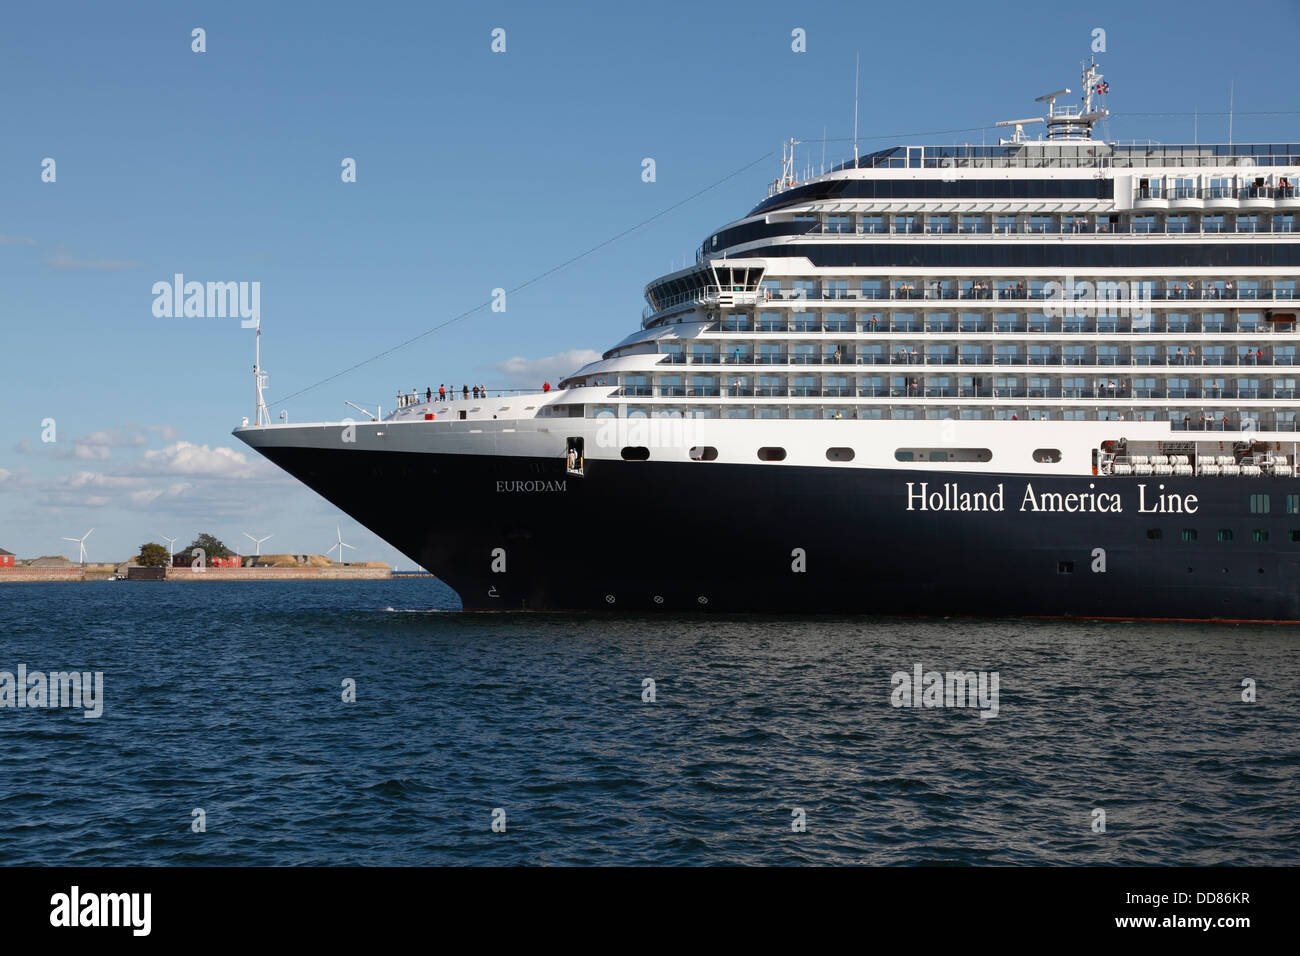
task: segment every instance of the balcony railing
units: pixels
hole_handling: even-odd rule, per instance
[[[1104,353],[1092,351],[1083,354],[1062,352],[1000,353],[966,351],[946,353],[909,351],[905,352],[845,352],[838,356],[775,354],[745,355],[740,361],[730,360],[724,363],[715,358],[706,364],[752,367],[757,366],[937,366],[960,365],[1021,365],[1029,367],[1061,366],[1130,367],[1265,367],[1294,368],[1300,365],[1300,356],[1295,352],[1266,353],[1261,349],[1252,352],[1213,352],[1152,354],[1132,352]]]
[[[986,288],[964,287],[959,289],[950,287],[927,288],[904,284],[890,288],[836,289],[809,290],[795,289],[765,290],[763,302],[838,301],[916,301],[953,302],[977,300],[990,301],[1068,301],[1040,286],[1032,288]],[[1159,288],[1152,283],[1141,284],[1141,297],[1159,301],[1179,300],[1194,301],[1215,301],[1233,299],[1267,300],[1271,299],[1294,300],[1297,296],[1295,287],[1261,285],[1247,290],[1228,287],[1227,280],[1193,281],[1190,288],[1178,282]],[[1077,301],[1079,306],[1101,306],[1112,300],[1100,298]],[[1117,304],[1128,304],[1128,299],[1113,300]],[[1137,284],[1128,283],[1132,290]]]
[[[1289,199],[1300,197],[1295,185],[1236,186],[1224,185],[1194,187],[1139,187],[1136,194],[1138,200],[1198,200]]]
[[[1001,384],[986,382],[978,386],[968,383],[936,382],[918,377],[886,384],[882,382],[825,384],[769,385],[730,384],[724,387],[714,386],[660,386],[657,391],[648,388],[622,392],[639,397],[719,397],[723,396],[762,397],[829,397],[878,396],[888,394],[923,397],[1009,398],[1113,401],[1127,399],[1180,403],[1190,400],[1245,400],[1292,401],[1296,391],[1295,387],[1260,384],[1180,384],[1138,385],[1124,381],[1079,386],[1060,382]]]

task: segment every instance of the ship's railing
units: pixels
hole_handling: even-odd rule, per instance
[[[496,387],[483,389],[477,397],[473,393],[473,386],[470,386],[470,393],[467,397],[458,389],[453,391],[449,389],[445,399],[440,399],[437,390],[432,390],[432,396],[428,397],[428,390],[409,392],[397,391],[397,411],[426,405],[434,407],[441,406],[463,405],[467,402],[471,403],[487,399],[539,394],[546,394],[546,390],[538,388]]]
[[[698,366],[764,367],[773,366],[941,366],[945,365],[1061,367],[1082,366],[1160,368],[1291,368],[1300,366],[1300,354],[1289,352],[1278,354],[1243,353],[1151,354],[1113,354],[1044,352],[928,351],[900,350],[842,353],[838,356],[787,352],[734,355],[691,355],[688,362],[671,363]]]
[[[1181,385],[1180,380],[1147,382],[1118,378],[1079,384],[1084,375],[1058,380],[1036,376],[1002,375],[982,380],[969,377],[955,381],[941,370],[915,368],[903,376],[883,374],[854,383],[855,375],[829,375],[820,380],[815,376],[794,375],[791,382],[772,381],[786,376],[760,375],[757,383],[750,383],[750,376],[728,376],[725,386],[700,382],[683,384],[679,382],[621,387],[616,394],[641,397],[711,396],[735,394],[731,389],[748,388],[755,384],[762,395],[819,395],[866,396],[878,392],[932,397],[1058,399],[1098,399],[1108,401],[1123,399],[1181,402],[1193,399],[1214,401],[1231,399],[1274,401],[1294,401],[1297,393],[1295,386],[1256,381],[1190,382]]]
[[[755,295],[754,304],[808,301],[907,301],[911,302],[980,301],[1058,301],[1064,304],[1071,302],[1041,287],[1029,288],[957,288],[950,285],[931,288],[919,288],[912,284],[901,282],[889,288],[766,289]],[[1151,280],[1129,284],[1134,290],[1134,299],[1080,299],[1073,303],[1078,307],[1102,308],[1124,306],[1147,299],[1159,301],[1217,302],[1227,300],[1264,301],[1274,299],[1291,301],[1298,297],[1294,286],[1260,286],[1241,289],[1227,285],[1233,280],[1205,280],[1193,282],[1191,288],[1180,282],[1157,288]],[[1138,286],[1143,286],[1140,297],[1136,291]]]
[[[914,236],[992,235],[1034,239],[1050,235],[1076,235],[1174,237],[1241,234],[1246,235],[1288,234],[1295,231],[1294,221],[1284,218],[1272,223],[1266,210],[1250,213],[1261,217],[1258,221],[1220,222],[1214,220],[1193,222],[1180,219],[1184,214],[1177,211],[1160,214],[1174,217],[1174,221],[1091,222],[1084,214],[1070,220],[1043,222],[1028,220],[1005,223],[902,222],[897,219],[889,226],[860,224],[856,227],[829,223],[780,223],[768,235],[786,237],[835,237],[858,242],[865,236]],[[1149,215],[1139,208],[1135,215]],[[1229,193],[1250,191],[1227,189]],[[1235,200],[1235,195],[1220,197]],[[1157,195],[1146,198],[1166,198]]]
[[[1139,201],[1146,200],[1235,200],[1258,199],[1293,199],[1300,198],[1300,190],[1294,185],[1275,185],[1253,186],[1220,185],[1216,186],[1186,187],[1188,186],[1140,187],[1136,190],[1136,197]]]
[[[888,280],[893,284],[876,287],[849,288],[845,285],[796,288],[720,288],[715,286],[673,294],[663,299],[658,306],[647,305],[643,310],[643,320],[676,306],[688,303],[742,307],[805,301],[918,301],[934,302],[957,301],[1064,301],[1040,285],[1029,287],[1008,283],[983,285],[943,283],[918,285],[904,280]],[[1208,280],[1165,282],[1157,288],[1154,281],[1132,283],[1133,289],[1142,286],[1141,297],[1157,301],[1204,301],[1243,300],[1260,301],[1272,299],[1293,300],[1297,297],[1294,285],[1259,285],[1241,289],[1233,287],[1231,279]],[[1103,308],[1109,300],[1080,300],[1080,304]],[[1122,304],[1128,300],[1113,300]]]
[[[1057,144],[1035,141],[1015,146],[975,147],[961,145],[950,147],[925,147],[925,157],[909,153],[881,156],[862,157],[860,168],[920,168],[953,170],[987,168],[1182,168],[1300,166],[1300,157],[1287,146],[1275,145],[1268,151],[1255,156],[1248,145],[1229,155],[1217,153],[1214,145],[1182,149],[1152,144],[1149,148],[1111,150],[1107,144],[1096,142]]]
[[[1175,222],[1089,223],[1082,222],[1064,223],[968,224],[949,226],[915,224],[907,225],[897,224],[891,227],[852,230],[811,228],[783,230],[772,234],[783,237],[816,235],[847,237],[855,239],[870,235],[889,236],[921,235],[925,236],[992,235],[1034,239],[1050,235],[1141,235],[1145,237],[1174,237],[1239,234],[1246,235],[1290,234],[1296,231],[1294,223],[1286,220],[1274,223],[1266,219],[1255,222]]]
[[[690,303],[703,305],[728,304],[740,305],[756,303],[763,298],[763,292],[760,288],[737,285],[729,286],[708,285],[695,289],[687,290],[662,297],[656,297],[657,305],[647,305],[643,310],[643,319],[647,319],[654,315],[679,305]]]

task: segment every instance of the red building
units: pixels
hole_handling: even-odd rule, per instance
[[[220,567],[229,568],[238,568],[243,566],[241,556],[233,555],[227,558],[214,557],[206,559],[206,566],[216,568]],[[172,567],[193,567],[193,558],[189,551],[175,553]]]
[[[0,568],[14,568],[15,555],[0,547]]]

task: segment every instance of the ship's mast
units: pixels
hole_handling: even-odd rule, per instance
[[[853,156],[855,169],[857,168],[859,156],[858,149],[859,84],[860,64],[860,53],[858,53],[855,60],[855,80],[854,113]]]
[[[261,333],[259,316],[255,337],[255,363],[253,367],[253,372],[255,380],[255,425],[260,426],[269,424],[269,412],[264,398],[263,391],[267,382],[267,377],[260,364],[260,339]]]

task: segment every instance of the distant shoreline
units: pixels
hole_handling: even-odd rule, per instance
[[[132,568],[127,571],[134,574],[125,579],[117,579],[112,571],[89,571],[79,568],[7,568],[0,570],[0,583],[74,583],[119,580],[129,583],[228,581],[333,581],[427,579],[437,577],[427,572],[394,572],[388,567],[348,567],[326,568],[299,567],[287,568],[207,568],[203,570],[184,567],[165,569]]]

